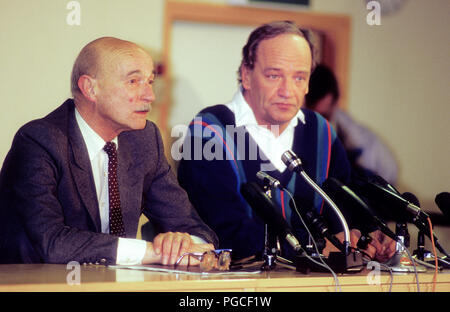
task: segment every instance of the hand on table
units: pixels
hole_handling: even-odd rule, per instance
[[[362,250],[372,259],[376,260],[380,262],[384,262],[391,258],[395,254],[396,242],[387,236],[379,230],[369,233],[371,240],[367,246],[367,248]],[[357,249],[357,244],[361,236],[361,232],[355,228],[350,231],[350,246]],[[326,239],[326,245],[323,251],[324,256],[328,256],[330,252],[340,252],[337,248]],[[335,235],[339,241],[343,242],[345,233],[341,232]]]
[[[147,242],[147,248],[146,253],[142,262],[143,264],[158,263],[165,265],[172,265],[184,254],[188,252],[203,252],[214,249],[213,244],[194,244],[191,237],[188,233],[172,232],[167,232],[165,233],[161,233],[155,237],[154,242]],[[184,263],[185,259],[181,262]]]

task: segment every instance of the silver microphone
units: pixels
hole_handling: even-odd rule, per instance
[[[288,168],[290,171],[294,171],[298,170],[303,171],[302,163],[300,159],[295,153],[289,150],[283,153],[281,158],[283,162]]]
[[[279,181],[266,173],[262,171],[258,171],[256,175],[262,182],[268,184],[270,187],[282,189],[283,188],[280,182],[281,181]]]
[[[310,186],[332,207],[339,219],[343,227],[344,231],[344,243],[345,252],[348,256],[349,253],[350,239],[350,233],[348,225],[343,215],[336,205],[322,189],[309,177],[303,169],[301,160],[299,158],[295,153],[289,150],[282,154],[281,158],[283,162],[288,168],[291,171],[299,173]]]

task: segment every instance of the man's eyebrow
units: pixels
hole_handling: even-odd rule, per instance
[[[280,72],[284,71],[282,69],[274,67],[269,67],[267,68],[266,68],[262,71],[264,72],[273,71]],[[311,72],[307,70],[299,70],[294,73],[301,74],[308,74]]]
[[[130,76],[134,74],[140,74],[141,72],[141,70],[137,69],[139,70],[134,70],[129,72],[129,74],[128,72],[126,76]]]
[[[265,70],[263,71],[281,71],[281,69],[280,68],[272,67],[268,67],[263,69]]]
[[[139,69],[131,71],[126,75],[127,77],[135,74],[142,74],[142,71]],[[154,76],[156,76],[156,72],[154,69],[152,72],[153,77]]]

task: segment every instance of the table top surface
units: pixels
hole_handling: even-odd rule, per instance
[[[0,291],[159,291],[198,290],[202,291],[215,290],[219,291],[236,289],[243,290],[261,290],[276,289],[280,291],[293,289],[298,290],[303,288],[310,290],[314,287],[324,287],[330,291],[335,289],[335,280],[331,273],[313,272],[306,274],[289,269],[278,267],[274,270],[255,273],[223,274],[207,273],[195,274],[152,271],[141,269],[134,269],[96,265],[81,265],[77,267],[63,264],[6,264],[0,266]],[[373,277],[373,271],[366,270],[356,273],[337,274],[338,281],[341,286],[349,286],[368,285]],[[392,278],[390,273],[381,271],[379,277],[378,283],[385,286],[391,283],[395,285],[409,285],[412,289],[416,284],[415,274],[407,273],[393,273]],[[450,270],[443,270],[436,275],[436,282],[442,286],[441,290],[450,291]],[[418,274],[419,282],[425,285],[431,285],[435,277],[433,270]]]

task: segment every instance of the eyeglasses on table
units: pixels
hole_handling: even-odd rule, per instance
[[[199,262],[199,266],[201,271],[210,271],[214,269],[217,269],[221,271],[228,270],[230,266],[231,260],[231,249],[217,249],[204,252],[190,252],[182,254],[178,259],[174,265],[175,267],[179,266],[182,261],[185,257],[189,257],[188,258],[187,268],[191,266],[191,258],[193,258]]]

